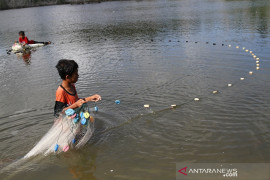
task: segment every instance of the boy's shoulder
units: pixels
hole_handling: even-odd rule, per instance
[[[66,102],[65,98],[66,94],[65,96],[66,93],[62,87],[61,86],[61,85],[57,88],[56,93],[56,101],[62,102],[65,103]]]
[[[61,93],[65,92],[63,88],[62,89],[61,85],[59,85],[56,91],[56,94],[63,94]]]
[[[65,88],[61,85],[59,85],[56,91],[56,94],[60,94],[67,93],[69,94]],[[76,89],[75,84],[71,84],[71,85],[75,90],[76,92]]]

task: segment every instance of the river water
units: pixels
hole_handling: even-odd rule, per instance
[[[96,114],[95,131],[89,142],[83,148],[58,155],[39,156],[17,166],[15,170],[2,172],[0,177],[11,179],[66,179],[85,179],[89,180],[100,179],[175,179],[176,163],[186,162],[221,163],[270,163],[270,92],[270,6],[268,0],[240,0],[236,1],[222,0],[183,0],[181,1],[126,1],[79,5],[65,5],[29,8],[0,11],[0,81],[1,87],[0,102],[0,167],[5,168],[25,155],[51,127],[54,121],[53,110],[56,89],[61,82],[54,65],[62,58],[73,59],[79,64],[79,80],[76,85],[79,96],[83,97],[96,93],[101,94],[103,101],[96,103],[100,111]],[[23,56],[12,53],[8,55],[6,51],[18,37],[19,30],[24,30],[29,39],[40,41],[52,41],[53,43]],[[260,70],[256,70],[256,61],[246,49],[253,52],[259,59]],[[113,103],[117,99],[121,101],[120,106]],[[169,109],[172,104],[178,105],[175,109]],[[144,104],[149,104],[151,108],[143,108]],[[248,71],[254,71],[251,76]],[[219,93],[213,94],[214,89]]]

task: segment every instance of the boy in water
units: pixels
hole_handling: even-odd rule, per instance
[[[41,43],[46,45],[51,44],[50,40],[49,42],[39,42],[32,40],[28,40],[28,39],[25,35],[24,31],[20,31],[19,34],[19,43],[24,44],[22,45],[28,44],[32,44]],[[17,41],[14,42],[17,43]]]
[[[60,76],[62,80],[62,83],[58,88],[56,92],[56,99],[55,103],[54,112],[55,116],[59,116],[59,113],[64,111],[68,109],[75,109],[79,107],[83,104],[90,101],[94,101],[96,102],[100,100],[101,100],[101,96],[97,94],[81,99],[78,98],[77,92],[74,84],[77,82],[79,76],[78,73],[78,64],[73,60],[61,59],[63,60],[59,60],[57,65],[56,66],[57,69]]]

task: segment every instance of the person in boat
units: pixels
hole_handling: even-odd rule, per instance
[[[75,86],[75,84],[77,81],[79,76],[78,73],[78,65],[74,60],[62,59],[60,60],[59,60],[56,66],[57,69],[62,81],[61,85],[58,88],[56,92],[56,98],[54,110],[54,114],[57,118],[59,116],[61,112],[63,112],[68,109],[75,109],[79,107],[83,104],[87,102],[92,101],[96,102],[101,100],[101,96],[97,94],[84,98],[80,99],[79,100]]]
[[[20,31],[19,34],[19,41],[15,41],[15,43],[19,42],[19,43],[24,45],[27,44],[35,44],[39,43],[47,45],[52,43],[50,41],[46,42],[39,42],[32,40],[27,40],[29,39],[25,36],[25,32],[24,31]]]

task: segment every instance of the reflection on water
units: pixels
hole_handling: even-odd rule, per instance
[[[31,63],[31,51],[29,50],[25,50],[24,52],[16,53],[16,54],[18,58],[18,59],[22,59],[25,63],[26,65],[30,65]]]
[[[0,11],[0,60],[1,103],[0,107],[1,167],[4,167],[26,154],[53,124],[53,108],[56,90],[61,81],[55,67],[58,60],[64,58],[73,59],[78,62],[80,78],[76,85],[80,98],[97,92],[102,95],[104,101],[97,103],[99,110],[95,124],[95,133],[88,145],[77,151],[73,150],[59,156],[38,157],[30,160],[23,167],[27,170],[8,174],[14,179],[175,179],[175,162],[216,162],[220,163],[247,162],[269,162],[269,115],[268,111],[270,102],[269,89],[270,55],[269,50],[269,40],[270,6],[268,0],[208,1],[182,0],[184,1],[146,1],[108,2],[99,4],[79,5],[64,5]],[[19,30],[25,30],[29,39],[52,40],[53,44],[19,56],[15,54],[6,55],[6,50],[10,48]],[[252,51],[259,57],[260,70],[256,70],[256,60],[243,47]],[[178,104],[177,108],[169,109],[171,104]],[[144,109],[143,104],[150,104],[150,109]],[[119,107],[114,103],[117,99],[121,100]],[[201,101],[192,101],[197,96]],[[219,90],[218,94],[213,94],[213,90]],[[253,75],[249,75],[249,71],[253,71]],[[4,173],[0,177],[6,177]]]

